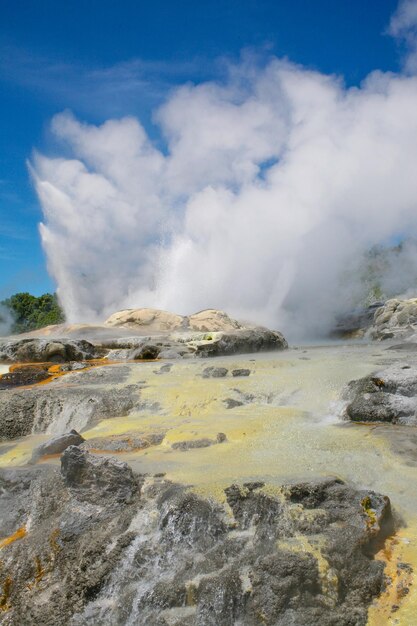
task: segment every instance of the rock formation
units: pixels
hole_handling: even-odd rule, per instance
[[[417,426],[417,364],[408,365],[396,363],[361,379],[352,381],[348,385],[344,393],[344,398],[347,402],[345,412],[348,419],[359,422],[390,422],[396,424]]]
[[[284,486],[272,496],[262,482],[232,485],[225,490],[228,509],[165,479],[135,475],[127,464],[110,457],[97,457],[72,445],[62,455],[61,470],[50,466],[0,471],[0,529],[2,556],[0,571],[0,595],[1,623],[5,626],[69,626],[120,626],[130,623],[164,626],[220,626],[273,624],[277,626],[320,624],[324,626],[366,626],[368,606],[384,587],[384,564],[372,557],[393,530],[394,522],[388,498],[370,491],[356,491],[339,480]]]
[[[408,300],[393,299],[389,300],[375,312],[373,324],[370,330],[370,337],[375,340],[400,339],[409,339],[414,336],[417,337],[417,298],[407,299]]]

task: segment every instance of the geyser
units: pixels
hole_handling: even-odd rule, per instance
[[[173,92],[154,116],[166,145],[162,151],[153,144],[140,122],[133,117],[107,121],[99,127],[82,123],[67,111],[53,118],[52,131],[69,149],[73,157],[55,158],[35,153],[31,167],[44,214],[40,231],[49,266],[69,321],[97,321],[124,307],[156,307],[183,314],[209,307],[221,308],[238,317],[278,328],[288,334],[319,333],[327,328],[336,314],[357,304],[366,292],[360,280],[362,257],[373,245],[391,243],[417,233],[417,178],[414,171],[417,158],[417,77],[412,74],[414,47],[413,14],[404,3],[392,21],[392,33],[407,39],[410,51],[403,74],[372,72],[359,87],[346,88],[339,77],[325,75],[273,57],[261,68],[246,61],[231,68],[228,81],[181,86]],[[407,283],[408,265],[400,261],[402,285]],[[397,272],[393,264],[389,280],[395,282]]]

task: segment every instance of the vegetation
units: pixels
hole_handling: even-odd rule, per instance
[[[13,321],[10,330],[11,333],[19,333],[31,331],[48,325],[61,323],[65,320],[64,313],[58,302],[56,294],[46,294],[36,297],[26,292],[24,293],[17,293],[0,303],[3,309],[9,312]]]

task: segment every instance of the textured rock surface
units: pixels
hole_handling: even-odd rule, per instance
[[[229,331],[241,329],[245,327],[239,322],[231,318],[223,311],[212,309],[207,309],[194,314],[188,317],[188,327],[192,330],[205,332],[222,331]]]
[[[27,365],[25,366],[15,366],[12,372],[9,372],[2,375],[0,379],[0,390],[7,389],[15,387],[35,384],[41,382],[50,378],[50,374],[48,371],[48,366],[40,366]]]
[[[61,472],[65,485],[73,490],[79,500],[100,504],[106,497],[113,501],[126,504],[132,501],[133,496],[137,489],[137,484],[130,466],[120,460],[110,457],[95,456],[77,446],[70,446],[63,453],[61,459]]]
[[[60,363],[64,362],[98,358],[101,354],[93,344],[85,340],[75,340],[43,339],[35,338],[33,339],[19,339],[3,340],[0,344],[0,361],[16,363],[55,362]]]
[[[47,441],[35,448],[32,457],[32,463],[43,456],[59,454],[61,453],[70,446],[78,446],[86,440],[75,430],[71,430],[70,432],[62,434]]]
[[[389,422],[408,425],[417,425],[417,365],[401,365],[397,363],[371,375],[349,383],[343,395],[344,399],[348,401],[345,411],[347,418],[353,421],[374,422]]]
[[[110,326],[122,327],[131,329],[142,328],[148,333],[153,332],[159,332],[179,330],[184,327],[184,319],[182,316],[161,310],[148,308],[142,308],[140,309],[129,309],[117,312],[113,314],[105,321],[105,325]]]
[[[204,369],[202,373],[202,377],[205,378],[222,378],[226,376],[228,372],[228,369],[223,367],[219,367],[209,366]]]
[[[123,384],[128,374],[128,368],[124,366],[108,366],[78,373],[72,373],[49,384],[31,388],[3,390],[0,394],[0,439],[12,439],[34,433],[62,434],[74,428],[80,431],[99,419],[126,415],[139,403],[140,386]]]
[[[376,340],[399,339],[408,338],[417,334],[417,298],[405,300],[393,299],[389,300],[380,308],[375,313],[374,321],[370,331],[371,338]]]
[[[204,356],[216,356],[268,350],[279,350],[289,347],[281,334],[265,328],[242,324],[228,316],[225,312],[212,309],[201,311],[189,316],[181,316],[154,309],[133,309],[115,313],[101,327],[84,325],[66,326],[60,325],[28,334],[20,338],[11,338],[0,343],[0,361],[23,362],[43,362],[52,361],[59,362],[78,361],[105,356],[111,360],[139,360],[188,358]],[[64,335],[58,333],[64,333],[73,338],[59,339]]]
[[[120,435],[112,435],[105,437],[97,437],[91,438],[81,444],[81,448],[85,450],[105,451],[114,452],[125,452],[145,449],[151,446],[159,445],[164,440],[164,433],[154,433],[143,436],[135,432],[128,432]]]
[[[372,557],[394,526],[388,499],[372,492],[357,491],[337,480],[287,486],[274,496],[260,482],[229,486],[225,493],[230,510],[167,481],[135,476],[127,465],[110,458],[95,457],[75,447],[64,452],[61,472],[53,467],[33,468],[33,472],[0,472],[0,536],[10,535],[21,527],[21,533],[3,547],[0,574],[1,623],[7,626],[40,624],[44,626],[85,625],[120,626],[130,623],[155,625],[226,626],[285,625],[366,626],[367,607],[384,586],[383,565]]]
[[[221,333],[210,341],[197,346],[196,355],[203,357],[209,357],[238,354],[284,349],[289,346],[281,333],[261,328],[256,329],[244,330],[227,333]]]
[[[113,342],[106,342],[106,346],[111,349],[107,356],[111,360],[131,360],[157,357],[163,359],[225,356],[235,354],[254,353],[264,351],[287,349],[288,345],[282,334],[264,328],[258,327],[251,329],[243,329],[227,332],[219,331],[208,333],[203,333],[195,331],[184,331],[180,333],[118,339]]]
[[[156,309],[143,308],[141,309],[130,309],[114,313],[106,320],[105,324],[109,326],[114,326],[133,329],[142,329],[149,333],[155,333],[187,330],[191,330],[200,332],[229,331],[244,328],[239,322],[229,317],[225,312],[213,309],[204,310],[189,316],[182,316],[168,312]]]

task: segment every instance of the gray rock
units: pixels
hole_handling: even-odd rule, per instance
[[[413,337],[417,332],[417,298],[403,300],[399,299],[391,299],[386,302],[383,307],[379,308],[375,313],[373,324],[369,331],[370,337],[375,340],[379,341],[393,339],[408,339]]]
[[[240,369],[236,369],[232,370],[232,376],[235,377],[246,377],[250,375],[250,369],[238,368]]]
[[[245,404],[241,401],[236,400],[232,398],[228,398],[224,400],[223,401],[227,409],[231,409],[242,406]]]
[[[85,340],[70,340],[64,339],[60,340],[56,339],[52,340],[46,339],[35,338],[33,339],[16,339],[3,341],[0,345],[0,361],[16,363],[52,362],[61,363],[71,361],[82,361],[88,359],[99,358],[103,353],[91,343]]]
[[[121,626],[127,623],[150,624],[157,626],[224,626],[237,623],[247,626],[259,625],[259,614],[269,624],[308,626],[319,624],[326,626],[366,626],[368,607],[385,585],[383,562],[374,559],[374,554],[393,530],[393,518],[388,499],[369,491],[358,491],[336,480],[285,486],[280,497],[272,497],[260,482],[231,486],[225,491],[230,512],[212,500],[194,494],[187,488],[159,479],[147,479],[143,486],[124,463],[87,454],[75,446],[64,451],[62,463],[63,479],[55,468],[44,466],[22,474],[21,479],[0,469],[0,498],[14,504],[20,515],[9,522],[6,533],[0,506],[0,537],[15,530],[13,523],[20,525],[31,518],[27,536],[3,547],[0,587],[7,610],[3,615],[7,626],[38,624],[45,626]],[[324,584],[315,555],[281,547],[280,540],[287,546],[301,535],[314,540],[330,568],[335,581],[334,586]]]
[[[209,357],[238,354],[287,349],[288,345],[285,339],[281,333],[261,328],[246,330],[237,330],[232,332],[219,334],[219,337],[209,342],[197,346],[196,351],[196,356],[205,357]]]
[[[75,430],[71,430],[71,431],[62,435],[53,438],[45,442],[34,449],[32,457],[32,463],[44,456],[58,454],[62,453],[68,446],[78,446],[86,440]]]
[[[224,433],[218,433],[215,440],[207,438],[203,438],[194,440],[188,440],[184,441],[176,442],[171,445],[172,449],[186,451],[192,449],[203,448],[208,447],[212,445],[225,442],[228,439]]]
[[[138,433],[132,432],[128,432],[121,435],[112,435],[108,437],[99,437],[91,438],[80,445],[83,450],[105,451],[120,452],[125,452],[139,450],[158,445],[164,440],[165,433],[153,433],[142,436]]]
[[[342,396],[347,402],[345,413],[348,419],[352,421],[371,422],[388,422],[409,425],[417,425],[417,366],[395,364],[383,370],[355,381],[350,381]]]
[[[109,496],[121,503],[130,503],[137,490],[137,482],[129,465],[114,458],[97,456],[93,455],[77,446],[70,446],[63,453],[61,459],[61,474],[66,485],[76,491],[76,497],[80,500],[85,500],[91,503],[96,503]]]
[[[211,366],[206,368],[205,368],[202,373],[202,377],[205,378],[222,378],[226,376],[228,372],[227,368],[221,367],[217,367]]]
[[[127,414],[138,405],[140,388],[136,385],[118,386],[112,386],[94,384],[70,385],[62,383],[62,379],[57,383],[34,388],[5,390],[0,393],[0,439],[10,440],[33,433],[53,432],[59,435],[73,428],[80,431],[100,419],[122,416]],[[88,376],[90,372],[73,375],[82,377]]]
[[[150,344],[146,344],[132,354],[134,360],[154,360],[158,358],[161,348],[155,345]]]

